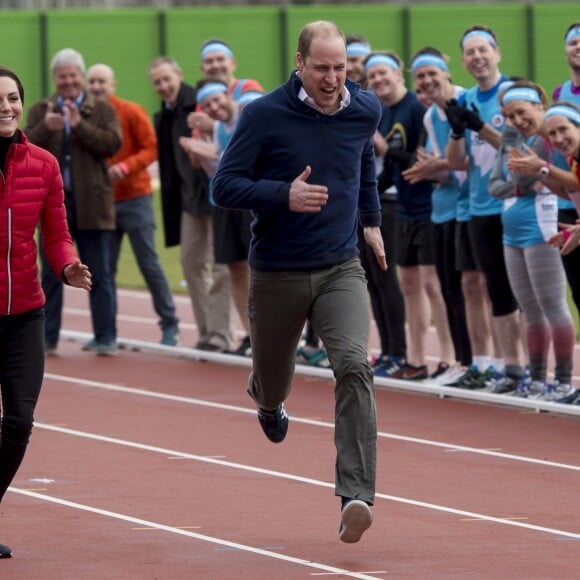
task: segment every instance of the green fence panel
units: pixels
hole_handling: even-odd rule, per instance
[[[570,4],[561,3],[515,4],[487,4],[379,5],[358,4],[336,5],[177,8],[166,10],[149,9],[24,11],[4,10],[0,19],[0,49],[3,55],[2,63],[16,70],[25,84],[27,106],[54,89],[47,69],[54,52],[65,47],[73,47],[82,53],[88,66],[96,62],[105,62],[116,70],[119,96],[139,102],[152,113],[160,105],[147,76],[147,66],[153,58],[163,53],[173,56],[184,69],[186,80],[193,84],[200,78],[199,50],[203,42],[213,37],[221,37],[232,46],[237,60],[236,76],[257,78],[268,91],[285,80],[293,67],[298,33],[307,22],[319,19],[335,21],[346,34],[363,34],[375,49],[395,50],[409,66],[410,55],[422,46],[433,45],[449,55],[454,81],[465,86],[473,86],[473,81],[461,64],[459,38],[466,28],[474,24],[487,24],[497,33],[502,54],[501,69],[503,73],[520,75],[540,82],[550,95],[554,87],[570,77],[564,53],[563,33],[573,19],[570,15]]]
[[[536,67],[536,78],[546,91],[550,99],[554,88],[570,78],[570,71],[566,59],[565,52],[564,33],[573,22],[580,20],[580,13],[572,14],[569,5],[552,3],[548,5],[533,5],[533,23],[534,51]]]
[[[231,46],[236,58],[236,78],[255,78],[268,90],[279,84],[281,52],[279,36],[280,32],[279,8],[275,7],[217,8],[173,9],[166,11],[166,28],[167,54],[175,58],[182,68],[187,82],[194,84],[201,78],[200,65],[200,49],[203,43],[214,37],[220,38]]]
[[[328,20],[337,24],[345,34],[361,34],[368,40],[374,50],[392,50],[404,58],[405,48],[405,34],[404,9],[400,6],[368,5],[341,5],[337,6],[323,5],[316,6],[292,6],[287,8],[287,36],[288,42],[287,55],[290,71],[294,66],[298,35],[304,25],[315,20]]]
[[[40,16],[38,12],[11,12],[3,11],[0,20],[0,51],[1,55],[0,64],[13,70],[22,80],[25,90],[25,106],[29,106],[37,100],[42,97],[42,71],[40,61],[41,48],[40,25]]]
[[[81,52],[88,67],[96,63],[104,63],[109,65],[115,70],[118,96],[138,102],[151,111],[158,108],[158,98],[154,92],[147,75],[147,65],[159,52],[159,12],[155,10],[68,10],[47,12],[47,39],[46,56],[47,62],[43,64],[48,68],[51,59],[58,50],[69,47]],[[49,86],[53,89],[52,78]]]
[[[505,74],[527,77],[529,65],[527,50],[528,44],[528,34],[526,6],[521,4],[494,5],[448,5],[414,6],[410,7],[410,44],[412,53],[424,46],[434,46],[446,54],[450,59],[450,68],[454,83],[467,87],[474,86],[474,80],[463,68],[459,43],[461,36],[466,29],[474,25],[485,25],[491,28],[497,36],[501,54],[500,70]]]

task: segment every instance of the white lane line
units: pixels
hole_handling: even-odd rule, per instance
[[[174,527],[111,511],[97,508],[87,505],[17,488],[10,487],[8,491],[36,499],[95,514],[167,532],[188,537],[217,545],[247,552],[257,555],[284,561],[290,563],[362,580],[377,580],[376,577],[341,569],[318,562],[311,561],[241,544],[223,539],[209,536]]]
[[[149,304],[151,301],[150,293],[144,292],[118,289],[116,294],[132,299],[137,299],[146,300]],[[119,319],[128,321],[158,325],[158,320],[152,315],[145,317],[136,317],[125,315],[118,313],[117,315]],[[86,308],[65,307],[63,309],[65,313],[69,313],[86,317],[90,317],[90,311]],[[173,294],[174,303],[179,303],[188,306],[192,305],[188,296],[182,295],[177,295]],[[180,322],[180,326],[184,328],[191,328],[196,329],[198,325],[190,323]],[[436,335],[436,328],[430,325],[428,332]],[[580,342],[575,342],[574,349],[580,351]],[[440,359],[434,356],[430,356],[429,359],[435,361]],[[371,325],[376,326],[374,319],[371,319]],[[573,376],[576,379],[580,379],[580,377]]]
[[[174,395],[141,389],[122,386],[114,384],[51,373],[45,373],[45,378],[66,383],[71,383],[82,387],[95,388],[176,402],[253,415],[257,414],[255,409],[213,402],[189,397]],[[419,438],[411,437],[385,432],[379,432],[377,437],[416,444],[441,448],[445,451],[463,452],[503,459],[580,472],[580,466],[567,464],[500,452],[490,449],[482,449]],[[333,423],[291,416],[290,417],[293,422],[325,428],[334,429]]]
[[[158,322],[154,319],[155,318],[123,314],[116,314],[117,321],[128,322],[143,324],[147,324],[153,326],[158,326]],[[66,313],[78,316],[90,317],[90,312],[86,310],[72,307],[68,307],[64,309]],[[197,325],[192,323],[180,322],[179,326],[183,329],[193,330],[197,330]]]
[[[436,385],[432,383],[409,381],[379,377],[375,377],[375,386],[391,388],[397,391],[426,394],[440,398],[451,398],[496,404],[521,409],[529,409],[536,413],[543,411],[554,412],[561,415],[572,415],[580,417],[580,407],[573,405],[566,405],[534,399],[520,398],[483,392],[479,390],[459,389],[453,387]],[[252,360],[248,357],[199,350],[194,348],[170,347],[153,342],[119,337],[119,345],[129,350],[136,350],[145,353],[161,354],[198,361],[202,360],[230,366],[251,368]],[[295,370],[297,376],[317,377],[327,380],[334,381],[333,371],[329,369],[308,365],[297,364]],[[70,340],[84,342],[92,337],[91,333],[71,331],[62,329],[61,336]],[[237,333],[244,334],[239,329]]]
[[[226,461],[164,448],[72,429],[64,428],[42,423],[35,423],[35,427],[54,432],[116,445],[162,454],[166,456],[185,457],[201,462],[263,475],[297,482],[315,486],[334,489],[334,483],[314,479],[239,463]],[[381,493],[377,493],[375,497],[395,502],[475,519],[532,530],[558,536],[580,539],[580,534],[526,523],[453,508],[436,504]]]
[[[311,573],[310,575],[314,577],[333,576],[338,575],[335,573],[329,573],[326,572],[322,573]],[[363,573],[368,574],[377,574],[384,575],[389,573],[386,571],[366,571]]]

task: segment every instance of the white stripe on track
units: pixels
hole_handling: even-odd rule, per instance
[[[174,395],[137,388],[126,387],[109,383],[84,379],[51,373],[46,373],[45,378],[66,383],[71,383],[82,387],[95,388],[129,394],[206,407],[222,410],[255,415],[255,409],[213,402],[189,397]],[[419,438],[411,437],[385,432],[379,432],[377,437],[416,444],[475,454],[550,467],[580,472],[580,466],[550,461],[501,452],[488,449],[482,449]],[[291,414],[291,421],[298,423],[326,428],[334,429],[333,423],[297,417]]]
[[[157,529],[163,531],[230,548],[311,568],[362,580],[379,580],[375,577],[362,573],[353,572],[321,563],[290,556],[238,543],[177,528],[131,516],[70,501],[31,491],[10,487],[9,491],[17,494],[79,510],[143,526]]]
[[[41,423],[35,423],[35,427],[58,433],[141,450],[148,451],[169,456],[186,458],[227,468],[240,470],[316,486],[334,489],[334,483],[327,482],[283,472],[218,459],[140,443],[112,437]],[[576,533],[487,515],[401,497],[380,493],[376,493],[375,497],[399,503],[460,516],[536,531],[562,537],[580,540],[580,533]]]

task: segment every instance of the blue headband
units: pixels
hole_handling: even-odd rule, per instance
[[[415,74],[417,69],[424,66],[434,66],[439,68],[443,71],[448,71],[448,67],[444,59],[437,55],[431,54],[423,54],[416,57],[412,63],[412,73]]]
[[[224,44],[220,42],[214,42],[205,46],[202,50],[199,57],[203,60],[207,55],[207,54],[215,52],[224,53],[228,58],[232,59],[234,55],[230,48]]]
[[[555,116],[562,116],[567,118],[571,121],[578,126],[580,126],[580,112],[572,107],[564,105],[556,105],[548,109],[544,116],[544,120],[545,119]]]
[[[504,94],[502,98],[502,103],[504,105],[517,100],[521,100],[526,101],[532,103],[542,103],[539,93],[535,89],[522,87],[515,87],[507,90]]]
[[[226,85],[222,83],[212,82],[204,85],[197,91],[196,98],[197,102],[200,104],[209,97],[219,93],[227,93],[228,89]]]
[[[254,100],[263,96],[263,94],[257,91],[248,91],[241,94],[237,101],[237,102],[240,107],[245,105]]]
[[[361,57],[365,56],[371,52],[371,48],[369,44],[363,43],[355,42],[347,45],[346,49],[347,57]]]
[[[508,89],[515,84],[515,81],[511,80],[507,80],[499,84],[498,89],[498,94],[505,92]]]
[[[565,41],[567,45],[572,39],[574,39],[580,37],[580,26],[575,26],[568,32],[565,38]]]
[[[400,66],[394,58],[390,56],[381,54],[377,54],[370,57],[366,62],[365,67],[366,72],[371,68],[377,65],[384,65],[388,66],[394,70],[399,70]]]
[[[472,31],[468,33],[463,37],[461,41],[462,47],[464,46],[466,41],[472,38],[479,36],[484,38],[489,41],[489,42],[493,48],[497,48],[497,42],[491,34],[486,31],[477,29]]]

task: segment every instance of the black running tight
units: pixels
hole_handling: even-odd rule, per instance
[[[0,502],[14,477],[24,457],[33,424],[34,412],[40,392],[44,370],[44,309],[38,309],[17,315],[0,316],[0,382],[1,404],[0,445]]]

